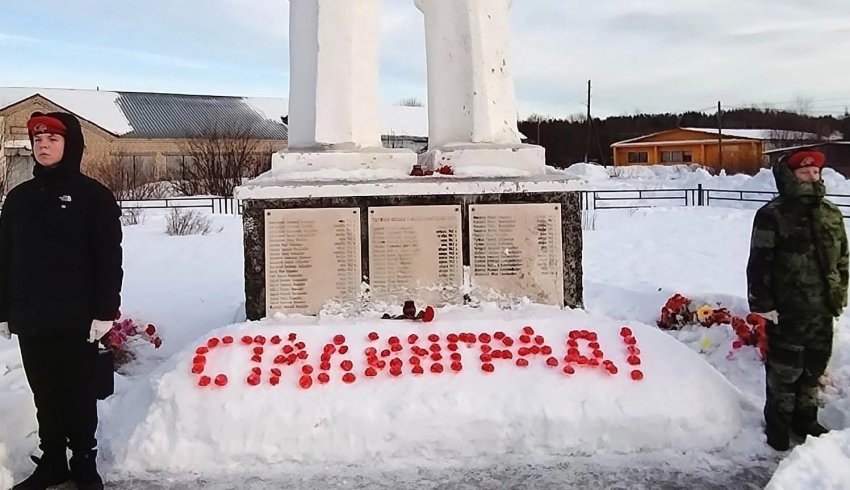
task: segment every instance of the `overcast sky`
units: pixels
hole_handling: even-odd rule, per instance
[[[583,112],[587,79],[593,79],[593,108],[596,115],[707,110],[720,100],[728,107],[756,104],[787,108],[804,108],[813,114],[843,113],[850,104],[850,0],[515,0],[511,14],[513,59],[520,113],[562,116]],[[255,96],[288,97],[288,0],[1,0],[0,13],[0,86],[52,87]],[[411,0],[383,0],[381,98],[389,104],[410,97],[426,99],[423,18]]]

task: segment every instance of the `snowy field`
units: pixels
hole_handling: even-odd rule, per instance
[[[745,271],[753,210],[711,207],[595,212],[584,233],[585,311],[565,311],[527,304],[501,310],[494,305],[440,308],[432,324],[380,321],[382,311],[328,312],[317,318],[281,317],[257,323],[244,323],[241,219],[231,216],[213,215],[212,232],[205,236],[166,237],[164,217],[150,214],[144,224],[125,227],[124,315],[156,324],[165,343],[135,362],[126,376],[116,377],[116,395],[101,404],[100,465],[115,488],[285,488],[764,488],[779,466],[770,488],[850,488],[850,438],[850,315],[840,318],[821,420],[835,432],[781,455],[767,447],[761,431],[764,373],[756,348],[731,349],[735,335],[729,327],[693,328],[670,335],[654,328],[661,306],[674,292],[728,308],[735,314],[746,314]],[[15,342],[0,342],[0,489],[31,471],[28,455],[37,452],[34,411]],[[271,352],[274,334],[283,338],[275,348],[289,344],[289,332],[304,342],[310,363],[341,333],[351,355],[333,357],[330,383],[300,389],[300,373],[283,372],[278,387],[268,384],[270,357],[266,358],[260,387],[246,383],[252,349],[261,346]],[[411,375],[406,355],[403,375],[395,378],[384,370],[372,379],[364,374],[367,347],[390,348],[389,336],[399,336],[402,344],[429,347],[426,336],[435,333],[446,357],[444,374],[431,373],[423,356],[424,376]],[[564,373],[567,331],[595,332],[604,357],[619,369],[577,367],[575,374]],[[511,360],[493,359],[494,372],[482,372],[481,345],[517,353],[524,325],[534,328],[529,345],[550,346],[559,365],[549,366],[545,355],[529,356],[530,366],[520,370]],[[198,388],[199,375],[189,372],[198,346],[232,335],[235,344],[212,348],[205,373],[229,373],[229,385]],[[639,366],[629,365],[622,325],[630,328],[641,352]],[[346,358],[354,362],[357,382],[346,384],[337,365]],[[678,186],[671,178],[634,179],[634,186]],[[509,348],[479,334],[501,332],[517,342]],[[762,175],[738,184],[764,190],[771,182]],[[448,352],[463,354],[463,369],[454,374]],[[586,183],[621,186],[621,179],[597,176]],[[848,182],[829,174],[830,192],[841,192]],[[452,332],[475,332],[476,342],[450,340]],[[644,378],[636,382],[629,373],[637,367]],[[257,334],[266,337],[262,345],[252,342]],[[372,330],[380,335],[374,343],[367,337]],[[241,344],[244,335],[251,337],[250,347]],[[409,334],[418,334],[419,340],[409,344]]]

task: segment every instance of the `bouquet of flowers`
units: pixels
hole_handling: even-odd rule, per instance
[[[733,342],[732,347],[736,350],[744,346],[755,346],[759,348],[762,359],[764,359],[767,348],[766,326],[763,318],[758,315],[751,313],[744,318],[733,316],[727,308],[715,308],[707,304],[696,307],[696,303],[690,299],[680,294],[676,294],[670,298],[662,308],[660,318],[657,323],[661,329],[677,330],[689,325],[700,325],[707,328],[717,325],[731,325],[739,339]]]
[[[116,371],[136,358],[141,345],[152,344],[156,350],[162,346],[162,339],[157,333],[155,325],[150,323],[143,325],[129,318],[115,320],[112,329],[100,340],[104,347],[112,353]]]
[[[676,330],[693,323],[695,313],[692,309],[692,301],[688,298],[676,293],[673,297],[669,298],[661,311],[661,317],[657,323],[660,328]]]
[[[733,318],[731,324],[739,339],[732,343],[733,349],[739,349],[743,346],[757,346],[762,359],[766,359],[767,347],[766,322],[764,318],[756,314],[751,313],[744,319],[737,317]]]

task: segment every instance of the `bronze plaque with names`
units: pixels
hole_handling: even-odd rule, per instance
[[[515,298],[528,297],[532,302],[564,306],[564,277],[561,210],[560,204],[530,204],[474,204],[469,207],[470,272],[473,291],[482,298]]]
[[[369,243],[369,279],[372,298],[381,301],[396,302],[411,299],[421,306],[425,304],[438,305],[462,302],[463,268],[461,234],[461,205],[428,205],[415,206],[370,207],[368,211]]]
[[[359,208],[318,208],[314,209],[285,209],[265,210],[266,311],[268,317],[278,312],[285,313],[317,314],[328,301],[351,301],[359,298],[361,278],[361,245],[360,212]]]

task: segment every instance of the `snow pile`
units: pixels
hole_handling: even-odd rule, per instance
[[[668,181],[672,186],[681,182],[702,181],[711,178],[711,174],[704,168],[698,166],[678,165],[654,165],[648,166],[636,165],[632,166],[613,167],[611,171],[614,176],[621,179],[640,180],[653,180]]]
[[[136,319],[143,323],[154,322],[163,337],[163,347],[157,351],[159,356],[169,356],[182,349],[185,345],[204,333],[227,324],[244,320],[244,278],[241,216],[212,215],[209,235],[169,236],[165,234],[167,213],[155,210],[145,210],[145,224],[124,227],[124,281],[122,293],[122,312],[125,317]]]
[[[581,162],[573,164],[564,170],[564,172],[571,177],[589,182],[609,179],[611,177],[610,172],[608,167],[603,166],[590,163]]]
[[[604,166],[588,163],[576,163],[563,170],[556,170],[576,179],[580,179],[588,190],[619,189],[676,189],[695,188],[700,184],[706,189],[720,189],[724,190],[776,192],[775,182],[771,169],[762,169],[753,176],[742,174],[728,175],[724,172],[714,176],[704,168],[697,165],[637,165],[617,167]],[[850,194],[850,181],[832,168],[825,168],[822,173],[829,194]]]
[[[7,452],[4,444],[0,441],[0,490],[11,489],[14,483],[12,475],[10,470],[5,467],[6,463]]]
[[[13,337],[10,342],[0,338],[0,421],[0,457],[0,483],[3,479],[4,467],[20,476],[33,468],[27,454],[36,450],[37,443],[35,416],[35,410],[27,381],[24,374],[19,353],[17,338]],[[12,487],[0,484],[0,490]]]
[[[780,463],[773,477],[767,486],[765,490],[795,490],[799,489],[840,490],[850,488],[850,429],[830,433],[818,438],[809,437],[804,445],[796,447],[788,457]]]
[[[459,307],[438,311],[438,320],[430,324],[389,322],[376,319],[332,317],[317,319],[295,317],[231,326],[198,339],[197,347],[230,334],[235,342],[210,349],[203,375],[227,374],[227,386],[198,387],[200,375],[191,373],[195,346],[174,357],[147,382],[115,401],[113,410],[136,423],[109,434],[118,466],[132,473],[161,470],[176,472],[199,471],[209,474],[269,465],[281,470],[305,464],[346,463],[416,465],[440,465],[454,458],[517,455],[531,456],[632,452],[655,449],[708,450],[726,445],[742,430],[741,401],[738,391],[698,356],[654,327],[632,326],[640,364],[632,367],[620,325],[605,317],[530,304],[510,312],[486,304],[481,312]],[[614,375],[605,368],[574,365],[575,374],[565,374],[568,331],[586,329],[598,335],[598,347],[617,368]],[[365,349],[391,349],[393,334],[401,338],[399,353],[387,351],[386,368],[369,378]],[[320,357],[337,334],[344,334],[345,356],[335,352],[330,358],[329,383],[319,384]],[[433,361],[423,356],[424,375],[413,374],[415,347],[442,352],[443,373],[431,373]],[[307,359],[289,366],[272,361],[303,341]],[[485,372],[487,348],[512,352],[512,359],[492,359],[493,372]],[[549,346],[552,353],[524,356],[520,348],[531,345]],[[356,381],[348,385],[342,381],[344,361],[351,361]],[[302,369],[314,369],[311,389],[299,388]],[[474,332],[474,342],[456,341],[454,350],[451,333]],[[264,335],[264,344],[242,344],[242,336],[254,337]],[[580,353],[592,356],[590,341],[578,340]],[[461,354],[460,372],[451,369],[451,353]],[[255,387],[247,380],[255,366],[261,371]],[[271,384],[274,366],[282,370],[278,385]],[[498,330],[514,340],[511,345],[496,339]],[[529,339],[522,338],[524,325],[534,327]],[[397,377],[388,372],[398,361],[401,373]],[[644,377],[636,382],[630,373],[638,368]],[[518,367],[519,358],[528,359],[529,367]],[[381,339],[369,341],[369,332],[376,331]],[[417,334],[416,344],[410,344],[409,334]],[[259,351],[262,363],[250,358]]]
[[[836,324],[835,340],[833,353],[828,366],[824,381],[823,397],[826,406],[821,413],[821,419],[827,427],[836,428],[850,428],[850,349],[844,349],[843,346],[850,346],[850,319],[845,315],[840,318]]]

